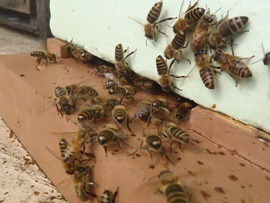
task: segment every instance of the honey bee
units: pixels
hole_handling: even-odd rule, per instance
[[[115,66],[116,70],[122,73],[126,73],[128,70],[129,69],[128,64],[125,60],[128,56],[132,55],[137,50],[133,51],[126,56],[124,58],[124,53],[126,53],[127,49],[125,50],[123,50],[122,44],[118,44],[115,49],[115,62],[116,60]]]
[[[236,86],[237,86],[238,80],[238,78],[248,78],[252,77],[252,73],[251,72],[247,66],[242,60],[244,59],[248,59],[249,60],[254,57],[254,55],[248,58],[244,58],[236,56],[234,56],[220,49],[221,50],[217,50],[213,56],[214,60],[220,65],[221,69],[227,72],[236,82]]]
[[[137,75],[133,81],[133,84],[137,87],[146,91],[153,92],[153,93],[157,93],[162,90],[161,89],[160,85],[156,82],[145,77],[144,77]]]
[[[104,75],[106,73],[110,73],[116,70],[114,69],[116,68],[105,65],[101,65],[95,68],[95,74],[98,75]]]
[[[94,125],[89,121],[85,121],[87,122],[82,123],[82,126],[80,130],[75,134],[75,138],[80,144],[82,146],[85,148],[85,143],[94,142],[95,140],[95,136],[97,135]],[[84,153],[84,148],[83,151]]]
[[[85,51],[81,53],[80,58],[84,63],[85,63],[89,62],[93,60],[93,55],[90,53],[86,51]]]
[[[188,203],[188,197],[185,188],[177,176],[172,173],[171,171],[167,170],[163,171],[161,171],[159,175],[159,191],[166,197],[167,203],[181,202],[182,203]]]
[[[141,121],[149,123],[147,125],[147,127],[150,125],[151,121],[151,115],[150,113],[151,109],[151,105],[152,105],[151,101],[147,100],[142,100],[138,105],[136,109],[136,114],[135,112],[134,119],[137,115],[138,117]]]
[[[106,78],[115,82],[115,84],[117,84],[121,86],[126,85],[130,84],[129,83],[127,74],[121,74],[123,73],[116,71],[114,71],[110,73],[106,73],[104,74]]]
[[[90,172],[91,168],[88,166],[80,166],[75,172],[73,176],[73,178],[74,190],[79,200],[80,199],[82,201],[87,201],[91,198],[95,198],[98,196],[94,193],[92,193],[87,190],[88,188],[88,186],[92,186],[96,184],[94,182],[90,182]]]
[[[107,146],[114,142],[117,142],[118,145],[120,149],[121,149],[128,153],[124,147],[122,146],[121,142],[125,143],[126,145],[130,147],[127,143],[124,142],[124,140],[128,139],[126,135],[121,132],[117,126],[111,124],[107,124],[99,133],[96,138],[96,142],[101,145],[102,145],[106,154],[106,158],[107,156]]]
[[[114,193],[114,194],[109,190],[104,190],[103,194],[102,194],[100,199],[100,203],[115,203],[115,200],[118,193],[119,187],[117,187],[117,189]]]
[[[82,84],[90,80],[85,80],[87,81],[83,81],[77,84],[72,84],[68,86],[65,87],[68,93],[68,95],[73,97],[76,98],[80,97],[86,100],[85,97],[94,97],[98,96],[98,92],[92,87],[88,85]]]
[[[124,98],[129,99],[132,101],[134,101],[134,97],[132,97],[136,94],[136,90],[135,87],[134,87],[130,85],[123,85],[125,86],[120,86],[113,88],[110,89],[109,92],[110,95],[114,95],[116,97],[121,97],[120,104]]]
[[[81,54],[82,56],[85,52],[83,49],[83,47],[78,45],[74,45],[70,50],[71,54],[78,60],[81,60]]]
[[[116,106],[121,104],[120,101],[115,98],[111,98],[110,96],[98,96],[94,98],[90,101],[90,105],[101,105],[105,107],[109,110],[110,108],[114,108]]]
[[[184,118],[190,111],[193,107],[194,107],[192,103],[188,102],[183,102],[177,109],[175,113],[176,118],[178,118],[180,120]]]
[[[207,87],[209,89],[214,89],[215,87],[215,73],[219,72],[213,69],[215,68],[212,64],[211,66],[211,61],[208,55],[207,54],[207,49],[203,49],[196,51],[195,54],[194,53],[196,66],[200,68],[200,71],[199,69],[200,76],[206,88]]]
[[[135,135],[130,128],[129,124],[130,120],[129,122],[129,116],[127,111],[125,107],[126,106],[120,105],[116,105],[118,106],[115,106],[112,112],[112,116],[115,123],[118,127],[120,129],[118,125],[119,122],[121,124],[126,121],[128,130],[133,134],[130,135],[134,136],[135,136]]]
[[[79,140],[75,139],[74,139],[70,142],[68,142],[64,137],[59,143],[59,145],[61,153],[61,157],[64,163],[70,162],[75,160],[80,151],[82,146]]]
[[[181,151],[182,151],[182,145],[180,144],[188,144],[190,141],[190,136],[183,130],[179,127],[178,127],[176,123],[171,122],[167,122],[163,124],[162,129],[162,133],[164,137],[168,139],[171,143],[170,144],[170,149],[172,153],[172,141],[174,141],[178,142],[178,146]]]
[[[177,78],[181,78],[186,76],[179,76],[169,75],[170,69],[172,65],[172,63],[171,62],[169,69],[165,61],[161,55],[159,55],[156,59],[157,73],[162,77],[159,80],[160,86],[161,86],[163,91],[168,92],[172,91],[175,88],[181,91],[182,90],[173,85],[173,81],[171,77],[172,76]]]
[[[72,98],[68,96],[68,92],[67,91],[64,87],[59,86],[55,88],[54,93],[54,100],[55,100],[58,113],[60,113],[63,117],[63,114],[68,115],[70,115],[72,109],[74,110],[76,109],[75,102]],[[66,118],[68,121],[67,117]]]
[[[78,120],[80,123],[91,120],[94,120],[95,124],[97,119],[99,120],[105,118],[107,116],[107,112],[105,107],[102,105],[95,105],[93,106],[84,106],[84,110],[81,111],[78,116]]]
[[[167,46],[164,52],[164,56],[168,59],[173,59],[179,62],[178,56],[180,52],[181,56],[181,58],[185,59],[189,61],[189,63],[191,63],[189,59],[184,58],[182,55],[182,51],[180,49],[185,47],[184,44],[185,44],[186,36],[186,32],[185,30],[181,30],[177,32],[177,33],[170,44]]]
[[[249,30],[241,31],[241,30],[247,23],[249,18],[245,16],[240,16],[232,18],[228,20],[227,21],[228,14],[228,12],[224,19],[222,19],[215,25],[215,29],[213,31],[207,38],[207,46],[211,48],[212,49],[222,48],[227,43],[225,40],[231,37],[235,34],[241,32],[246,32]]]
[[[42,59],[46,61],[46,67],[49,59],[49,61],[54,61],[52,62],[57,63],[56,60],[56,55],[48,51],[33,51],[32,53],[31,51],[31,56],[36,57],[38,57],[36,61],[37,62],[37,66],[41,63]]]
[[[163,161],[165,157],[169,160],[169,159],[166,154],[164,147],[162,143],[162,139],[158,136],[154,134],[147,135],[149,136],[144,137],[139,148],[137,148],[135,152],[134,152],[129,155],[134,155],[135,153],[141,149],[145,149],[149,154],[152,161],[153,161],[151,150],[153,152],[161,153],[160,154]]]
[[[159,107],[157,106],[161,107],[164,107],[168,109],[169,104],[167,100],[163,99],[157,99],[153,101],[152,104],[153,107]]]
[[[162,8],[163,4],[163,2],[161,1],[156,3],[154,5],[149,12],[147,16],[147,24],[143,24],[140,22],[136,20],[134,20],[143,26],[144,26],[145,37],[147,38],[146,43],[147,43],[148,38],[151,42],[151,40],[155,40],[155,43],[157,40],[157,31],[165,35],[166,35],[165,33],[159,30],[157,24],[158,24],[165,21],[174,19],[176,18],[166,18],[157,22],[156,22],[158,19],[161,13]]]
[[[263,61],[263,63],[264,65],[268,65],[270,68],[270,52],[269,52],[265,54],[265,52],[264,47],[262,42],[262,48],[264,56]]]
[[[156,107],[152,107],[151,111],[151,115],[153,119],[155,119],[159,127],[165,120],[169,120],[170,118],[170,111],[166,108],[158,106]]]
[[[108,79],[110,80],[108,80],[103,83],[103,87],[106,89],[115,88],[113,87],[118,87],[118,85],[115,81]]]
[[[185,1],[183,1],[181,6],[179,14],[179,18],[174,25],[173,28],[174,33],[180,32],[182,30],[191,30],[191,29],[201,18],[204,14],[205,13],[205,9],[200,7],[196,7],[199,1],[196,2],[193,6],[189,5],[188,9],[186,10],[184,18],[182,18],[180,17],[182,10],[184,2]]]
[[[210,15],[210,10],[208,10],[207,14],[205,14],[202,18],[202,19],[198,24],[190,39],[190,45],[192,52],[195,52],[201,49],[205,42],[205,36],[210,34],[213,28],[212,27],[216,20],[216,16],[214,14]]]

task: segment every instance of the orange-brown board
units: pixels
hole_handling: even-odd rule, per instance
[[[86,145],[87,150],[95,154],[97,159],[97,163],[89,162],[89,166],[94,166],[91,171],[93,180],[97,185],[93,188],[99,197],[106,188],[114,192],[119,185],[119,191],[116,203],[135,202],[166,202],[165,196],[156,192],[158,188],[158,178],[150,178],[160,173],[160,171],[168,169],[175,173],[181,180],[187,191],[191,203],[217,202],[226,203],[237,202],[241,203],[256,202],[268,202],[270,198],[269,192],[270,187],[269,160],[269,146],[255,138],[260,131],[252,128],[250,135],[245,136],[245,132],[251,128],[211,111],[198,106],[191,111],[188,119],[177,123],[190,135],[192,140],[190,144],[184,146],[182,153],[174,142],[172,154],[168,151],[169,142],[164,139],[164,145],[170,158],[174,165],[165,160],[166,169],[163,165],[159,154],[153,153],[153,163],[145,150],[138,151],[134,156],[129,156],[115,145],[110,147],[106,158],[103,148],[96,144]],[[51,150],[55,155],[60,157],[59,142],[63,137],[70,141],[74,137],[65,133],[75,132],[81,127],[77,124],[77,112],[70,116],[71,121],[67,122],[65,118],[57,114],[56,108],[52,101],[54,88],[58,86],[64,86],[90,79],[95,89],[102,95],[107,95],[109,90],[103,89],[103,83],[106,79],[94,74],[94,67],[88,64],[82,64],[71,58],[63,59],[58,59],[58,65],[50,62],[47,67],[42,61],[38,71],[35,64],[36,58],[31,57],[29,53],[28,54],[12,55],[0,56],[0,114],[42,169],[69,202],[80,202],[73,190],[72,177],[65,174],[61,163],[47,148]],[[177,95],[170,93],[152,94],[145,92],[137,92],[134,102],[123,101],[132,119],[136,105],[143,99],[165,98],[169,101],[173,119]],[[122,126],[128,137],[127,143],[134,148],[125,148],[130,152],[134,152],[140,144],[143,137],[142,129],[147,125],[136,118],[131,120],[130,126],[137,137],[131,137],[126,127]],[[158,132],[153,120],[151,125],[147,128],[147,132]],[[224,129],[222,119],[233,128]],[[241,131],[244,135],[233,134],[232,130]],[[111,116],[107,123],[113,123]],[[105,123],[99,122],[97,126],[101,126]],[[94,198],[91,202],[98,202]]]

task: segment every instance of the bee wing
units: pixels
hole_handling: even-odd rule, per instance
[[[195,72],[196,68],[197,70],[196,65],[194,65],[194,66],[188,74],[183,80],[180,86],[181,87],[185,85],[193,80],[194,80],[194,76],[193,76]]]
[[[105,73],[104,76],[108,79],[112,80],[118,84],[119,84],[119,79],[115,77],[116,76],[112,73]]]
[[[80,85],[87,85],[92,87],[97,86],[92,83],[92,79],[87,79],[78,83]]]

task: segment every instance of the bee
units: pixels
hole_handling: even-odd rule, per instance
[[[180,49],[185,47],[187,46],[184,46],[186,38],[186,32],[185,30],[181,30],[177,32],[177,33],[170,44],[167,46],[164,52],[164,56],[168,59],[173,59],[179,62],[178,56],[180,52],[181,56],[181,58],[183,58],[189,61],[189,63],[191,63],[189,59],[184,58],[182,55],[182,51]]]
[[[110,80],[108,80],[103,83],[103,87],[106,89],[115,88],[113,87],[118,87],[118,85],[115,81],[108,79]]]
[[[169,104],[167,100],[163,99],[157,99],[153,101],[152,104],[153,107],[159,107],[157,106],[161,107],[164,107],[168,109]]]
[[[160,91],[161,91],[161,89],[160,85],[156,82],[145,77],[139,76],[139,75],[133,80],[133,84],[137,87],[146,91],[147,91],[151,92],[156,93]]]
[[[134,119],[137,115],[138,117],[141,121],[149,123],[147,125],[147,127],[150,125],[151,121],[151,115],[150,113],[151,109],[151,105],[152,105],[151,101],[147,100],[142,100],[138,105],[136,109],[136,114],[135,112]]]
[[[126,135],[120,132],[119,128],[116,126],[111,124],[107,124],[99,133],[96,138],[96,142],[101,145],[103,146],[106,156],[107,158],[107,146],[113,143],[113,142],[117,142],[118,145],[120,149],[121,149],[128,153],[125,148],[124,149],[121,143],[122,142],[126,144],[126,145],[130,147],[127,143],[124,142],[124,140],[128,139]]]
[[[166,108],[158,106],[156,107],[152,107],[151,111],[151,115],[153,119],[155,119],[159,127],[165,120],[169,120],[170,118],[170,111]]]
[[[254,55],[248,58],[244,58],[232,55],[227,52],[222,51],[224,50],[218,49],[213,56],[214,60],[220,65],[221,69],[226,71],[236,82],[236,86],[237,86],[238,80],[238,78],[248,78],[252,77],[252,73],[247,66],[242,60],[244,59],[248,59],[249,60],[254,57]]]
[[[80,58],[84,63],[86,63],[93,60],[93,55],[90,53],[86,51],[85,51],[81,53]]]
[[[180,120],[184,118],[190,111],[194,106],[193,107],[192,103],[188,102],[183,102],[177,109],[175,113],[176,118],[178,118]]]
[[[215,87],[215,73],[219,72],[213,69],[215,68],[212,64],[211,66],[211,61],[208,55],[207,54],[207,49],[203,49],[196,51],[195,54],[194,53],[196,66],[200,68],[200,71],[199,69],[200,76],[206,88],[207,87],[209,89],[214,89]]]
[[[264,65],[268,65],[270,68],[270,52],[269,52],[265,54],[265,52],[264,47],[262,42],[262,48],[264,56],[263,61],[263,63]]]
[[[129,116],[127,111],[125,107],[126,106],[120,105],[116,105],[118,106],[115,106],[112,112],[113,119],[116,125],[119,127],[118,124],[119,123],[121,124],[126,121],[128,130],[133,134],[130,135],[134,136],[135,136],[135,135],[130,128],[129,124],[130,120],[129,122]]]
[[[42,59],[46,61],[46,67],[49,59],[49,61],[54,61],[52,62],[57,63],[56,60],[56,55],[48,51],[33,51],[32,53],[31,51],[31,56],[36,57],[38,57],[36,61],[37,62],[37,66],[41,63]]]
[[[174,33],[176,33],[182,30],[191,30],[191,26],[192,27],[198,23],[201,18],[204,14],[205,13],[205,9],[200,7],[196,7],[199,1],[196,2],[193,6],[189,5],[188,9],[186,10],[184,18],[182,18],[180,17],[182,10],[184,2],[185,1],[183,1],[181,6],[179,14],[179,18],[174,25],[173,28]]]
[[[68,96],[68,92],[67,91],[64,87],[59,86],[55,88],[54,93],[54,100],[55,100],[58,113],[60,113],[63,117],[63,114],[68,115],[70,115],[72,109],[74,110],[76,109],[75,102],[72,98]],[[68,121],[67,117],[66,118]]]
[[[211,48],[212,49],[216,49],[219,47],[224,47],[225,44],[227,44],[226,39],[231,37],[237,33],[242,32],[246,32],[249,30],[241,31],[241,30],[247,23],[249,18],[245,16],[240,16],[232,18],[228,20],[227,21],[228,14],[228,12],[224,19],[222,19],[215,25],[215,29],[213,31],[207,38],[207,46]]]
[[[114,95],[116,97],[121,97],[120,104],[124,98],[129,99],[132,101],[134,101],[134,97],[132,97],[136,94],[136,90],[135,87],[134,87],[130,85],[123,85],[125,86],[120,86],[113,88],[110,89],[109,92],[110,95]]]
[[[60,150],[61,154],[61,157],[64,163],[70,162],[75,160],[80,151],[82,146],[79,140],[75,139],[74,139],[69,143],[64,137],[59,143]]]
[[[90,172],[91,168],[88,166],[80,166],[75,172],[73,176],[73,178],[74,190],[79,200],[80,199],[82,201],[87,201],[91,198],[95,198],[98,196],[94,193],[92,193],[87,190],[88,188],[88,186],[92,186],[96,184],[94,182],[90,182]]]
[[[149,39],[150,41],[153,40],[157,41],[157,31],[165,35],[166,35],[165,33],[159,30],[157,24],[158,24],[165,21],[174,19],[176,18],[166,18],[157,22],[156,22],[158,19],[161,13],[162,8],[163,6],[163,2],[161,1],[154,4],[154,5],[149,12],[147,16],[147,24],[143,24],[140,22],[136,20],[134,20],[143,26],[144,26],[145,37],[147,38],[146,43],[147,46],[147,40]]]
[[[208,10],[207,14],[205,14],[202,18],[202,19],[198,24],[190,39],[190,45],[192,52],[195,52],[201,49],[205,42],[205,36],[210,34],[213,29],[212,26],[215,22],[216,21],[216,17],[214,14],[210,15],[210,10]]]
[[[119,187],[117,187],[117,189],[114,193],[114,194],[109,190],[104,190],[103,194],[102,194],[100,199],[100,203],[115,203],[115,200],[118,193]]]
[[[84,110],[81,111],[78,116],[78,120],[80,123],[91,120],[94,120],[95,124],[97,119],[100,119],[98,120],[105,118],[107,116],[107,112],[105,107],[102,105],[95,105],[93,106],[86,106],[85,105]]]
[[[141,149],[145,149],[149,154],[152,161],[153,161],[152,155],[151,151],[154,152],[160,153],[162,160],[163,160],[165,156],[169,161],[169,159],[166,155],[166,153],[164,147],[162,143],[162,139],[158,136],[154,134],[149,134],[148,136],[144,137],[139,148],[137,148],[135,152],[134,152],[129,155],[134,155],[135,153]]]
[[[94,125],[89,121],[85,121],[87,122],[82,123],[82,126],[80,130],[75,134],[75,138],[80,144],[82,146],[85,148],[85,143],[94,142],[95,140],[95,136],[97,135]],[[84,148],[83,151],[84,153]]]
[[[121,104],[120,101],[115,98],[111,98],[110,96],[98,96],[94,98],[90,101],[90,105],[94,106],[95,105],[101,105],[107,108],[108,109],[114,108],[116,106]]]
[[[178,127],[176,123],[171,122],[167,122],[163,124],[162,129],[162,135],[166,138],[171,142],[170,145],[170,150],[172,153],[172,141],[174,141],[178,142],[178,146],[181,151],[182,151],[182,145],[180,144],[188,144],[190,141],[190,136],[183,130],[179,127]]]
[[[173,85],[173,81],[171,77],[172,76],[177,78],[181,78],[186,76],[179,76],[169,75],[170,69],[173,63],[171,63],[169,69],[165,61],[161,55],[159,55],[156,59],[157,73],[162,77],[159,80],[160,86],[161,86],[163,91],[168,92],[172,91],[175,88],[181,91],[182,90]]]
[[[85,52],[83,49],[83,47],[78,45],[74,45],[70,50],[70,51],[73,56],[74,57],[78,60],[81,60],[82,61],[81,57]]]
[[[87,81],[82,81],[81,83],[77,84],[72,84],[68,86],[65,87],[68,93],[68,95],[73,97],[76,98],[80,97],[84,99],[86,101],[85,96],[90,97],[94,97],[98,96],[98,92],[92,87],[88,85],[84,85],[83,83],[90,80],[85,80]]]
[[[116,68],[105,65],[101,65],[95,68],[95,74],[98,75],[104,75],[106,73],[110,73],[116,70],[114,69]]]
[[[184,203],[188,203],[188,197],[185,188],[182,184],[178,177],[174,175],[171,171],[167,170],[163,171],[161,171],[159,175],[159,191],[166,197],[167,203],[174,203],[179,202]]]
[[[128,65],[127,61],[126,63],[125,60],[126,58],[131,55],[135,52],[137,52],[135,51],[137,50],[133,51],[126,56],[124,58],[124,53],[126,53],[127,49],[123,51],[123,49],[122,44],[118,44],[115,49],[115,62],[116,60],[115,66],[116,70],[122,73],[126,73],[129,68]]]

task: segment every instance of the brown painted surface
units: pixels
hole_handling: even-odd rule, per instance
[[[235,121],[230,118],[198,106],[191,111],[190,118],[178,124],[189,133],[193,141],[183,147],[183,153],[174,142],[172,153],[166,153],[175,166],[165,161],[166,166],[181,179],[187,190],[191,203],[216,202],[267,202],[270,197],[269,191],[270,187],[269,160],[269,146],[259,141],[254,137],[263,132]],[[68,117],[74,122],[67,122],[65,118],[61,118],[52,102],[54,88],[80,82],[91,78],[91,82],[101,95],[106,95],[108,91],[101,88],[105,79],[94,75],[94,69],[89,65],[79,63],[72,59],[58,59],[58,64],[49,62],[47,68],[43,60],[36,70],[35,59],[29,54],[12,55],[0,56],[0,113],[17,136],[42,169],[64,195],[69,202],[79,202],[74,192],[70,176],[66,175],[59,160],[46,149],[48,148],[59,156],[60,154],[58,146],[59,141],[64,137],[70,141],[74,135],[63,134],[77,131],[80,127],[75,124],[78,112]],[[105,188],[114,191],[119,185],[119,191],[117,199],[117,203],[126,202],[167,202],[161,194],[154,194],[158,186],[157,178],[149,179],[167,168],[163,167],[160,155],[153,153],[153,163],[148,153],[143,150],[138,152],[133,156],[128,156],[116,146],[109,147],[108,157],[106,159],[104,151],[101,146],[94,144],[87,146],[87,150],[95,154],[97,158],[97,163],[89,162],[90,166],[95,166],[92,170],[93,180],[97,185],[95,190],[99,197]],[[170,104],[170,109],[173,113],[177,95],[164,93],[158,95],[154,95],[144,92],[140,92],[135,95],[135,101],[131,103],[124,101],[129,113],[133,118],[135,106],[143,99],[166,98]],[[137,137],[131,137],[127,128],[123,127],[129,138],[127,142],[134,148],[126,148],[130,152],[134,152],[140,144],[143,137],[142,130],[146,125],[137,119],[132,120],[130,126]],[[157,132],[153,120],[146,132]],[[164,140],[165,146],[168,152],[169,143]],[[111,117],[108,122],[113,123]],[[97,124],[102,126],[103,122]]]

